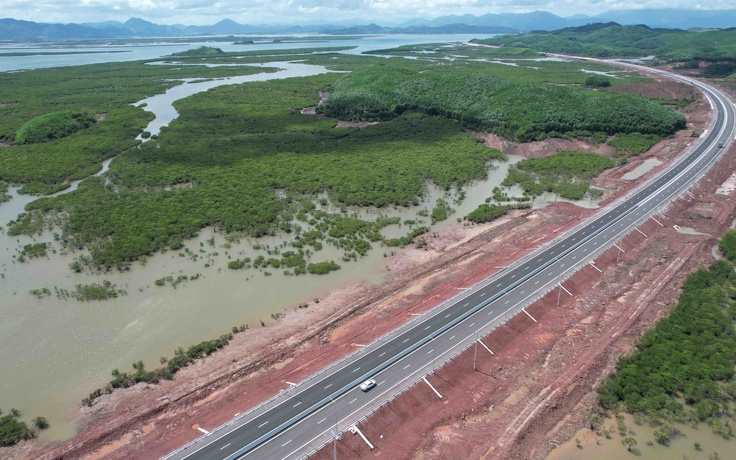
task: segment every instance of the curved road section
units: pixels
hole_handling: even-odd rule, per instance
[[[650,217],[658,213],[704,174],[734,137],[734,106],[721,92],[705,84],[682,77],[670,75],[702,89],[712,106],[715,117],[709,130],[691,150],[668,169],[636,190],[578,226],[456,297],[274,397],[257,407],[168,455],[164,459],[232,460],[241,458],[270,459],[303,458],[328,443],[362,419],[455,356],[539,298],[625,236]],[[378,385],[366,393],[360,390],[359,383],[372,377]]]

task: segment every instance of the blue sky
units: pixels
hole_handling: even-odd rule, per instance
[[[732,0],[710,0],[702,2],[683,0],[433,0],[1,0],[0,16],[39,22],[99,22],[109,20],[124,21],[132,17],[138,17],[161,24],[176,24],[199,25],[212,24],[224,18],[229,18],[241,23],[305,23],[349,21],[362,24],[374,22],[384,25],[396,24],[413,18],[430,18],[447,15],[502,13],[521,13],[535,11],[547,11],[563,16],[579,14],[593,15],[614,9],[665,8],[710,9],[731,9],[735,6]]]

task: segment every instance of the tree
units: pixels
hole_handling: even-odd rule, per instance
[[[653,434],[655,438],[658,443],[665,446],[669,445],[670,440],[668,430],[665,426],[663,426],[659,428],[660,429],[654,431]]]
[[[36,428],[43,430],[49,427],[49,424],[46,418],[41,416],[38,416],[32,420]]]
[[[597,74],[593,74],[586,78],[585,85],[586,87],[597,88],[603,88],[611,86],[611,82],[606,76]]]
[[[626,446],[628,451],[631,451],[632,447],[636,446],[637,444],[637,440],[632,437],[627,437],[622,440],[622,444]]]
[[[591,430],[595,431],[597,430],[602,426],[603,422],[599,414],[595,413],[593,413],[588,416],[588,422],[589,420]]]

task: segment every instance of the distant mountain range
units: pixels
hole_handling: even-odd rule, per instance
[[[645,9],[636,10],[612,10],[597,16],[578,15],[571,17],[563,18],[548,12],[539,11],[522,14],[491,14],[480,16],[465,15],[461,16],[444,16],[429,20],[417,19],[403,23],[400,27],[420,26],[435,27],[460,23],[469,25],[506,27],[517,29],[521,32],[536,30],[550,31],[568,27],[575,27],[593,23],[602,23],[615,22],[622,25],[646,25],[653,28],[676,28],[681,29],[704,28],[727,28],[736,27],[736,9],[724,10]]]
[[[215,35],[321,33],[334,34],[389,34],[393,33],[420,34],[476,33],[481,34],[520,33],[536,30],[548,31],[568,27],[575,27],[591,23],[614,22],[624,25],[643,24],[654,27],[689,29],[694,28],[725,28],[736,27],[736,9],[717,10],[647,9],[643,10],[615,10],[596,16],[580,15],[564,18],[548,12],[536,12],[520,14],[489,14],[481,16],[466,15],[460,16],[445,16],[432,19],[415,19],[393,27],[387,27],[374,24],[348,26],[344,24],[304,25],[259,25],[240,24],[227,18],[211,26],[161,25],[137,18],[132,18],[125,22],[109,21],[98,23],[70,24],[53,24],[0,18],[0,41],[37,41],[87,39],[104,39],[146,37],[186,37]]]

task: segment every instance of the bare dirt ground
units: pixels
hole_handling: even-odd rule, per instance
[[[735,197],[717,197],[711,192],[731,173],[721,166],[717,179],[711,172],[701,182],[693,200],[673,203],[660,226],[650,219],[637,231],[623,241],[624,254],[611,249],[595,262],[603,274],[588,266],[563,284],[572,296],[560,291],[561,306],[557,306],[558,291],[554,291],[528,309],[539,324],[522,314],[483,340],[496,354],[480,354],[478,372],[472,372],[472,349],[428,378],[445,397],[440,402],[427,386],[416,386],[359,426],[378,449],[371,453],[359,438],[346,433],[339,441],[340,458],[358,458],[386,454],[392,459],[513,458],[543,458],[554,445],[577,431],[594,402],[593,386],[612,368],[618,355],[629,350],[637,337],[672,306],[685,275],[712,260],[710,250],[731,221]],[[483,225],[458,224],[445,231],[426,235],[427,248],[410,248],[386,260],[393,274],[378,286],[351,284],[326,293],[306,308],[290,310],[280,321],[239,333],[227,348],[179,372],[174,381],[153,385],[143,384],[99,398],[92,408],[79,408],[80,433],[67,442],[43,445],[31,442],[1,451],[3,457],[30,459],[93,459],[157,458],[200,435],[199,427],[210,430],[274,394],[288,381],[298,381],[355,349],[355,344],[365,342],[411,318],[411,313],[424,311],[520,257],[595,212],[560,202],[542,210],[518,211],[501,220]],[[688,109],[688,129],[620,168],[608,171],[595,181],[606,189],[604,205],[626,193],[656,170],[635,181],[623,181],[623,174],[652,155],[668,163],[691,141],[690,131],[703,130],[707,119],[707,104],[700,100]],[[487,142],[507,153],[519,152],[528,156],[550,154],[569,147],[558,143],[521,147],[487,136]],[[706,235],[684,235],[674,230],[673,224],[693,228]],[[317,454],[319,459],[331,455],[331,448]]]

